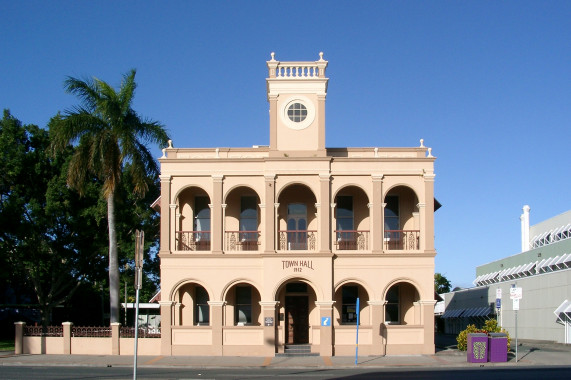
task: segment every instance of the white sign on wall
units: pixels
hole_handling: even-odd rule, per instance
[[[519,310],[519,300],[521,299],[515,298],[513,300],[513,308],[514,312],[515,310]]]
[[[510,288],[510,299],[514,300],[517,299],[522,299],[522,288],[520,287],[512,287],[514,288]]]

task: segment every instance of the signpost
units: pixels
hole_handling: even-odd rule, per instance
[[[144,242],[144,231],[136,230],[135,237],[135,287],[136,291],[135,324],[134,351],[134,360],[133,379],[136,380],[137,376],[137,361],[138,339],[138,327],[139,305],[139,292],[142,287],[142,270],[143,264]]]
[[[498,325],[502,326],[501,313],[501,304],[502,292],[501,288],[498,287],[496,290],[496,303],[497,315],[497,319]]]
[[[513,303],[513,308],[515,315],[515,326],[516,350],[515,354],[516,362],[517,364],[518,358],[518,318],[519,302],[521,298],[522,300],[522,288],[520,287],[516,287],[516,283],[515,285],[514,283],[510,289],[510,299],[512,299]]]
[[[356,335],[356,348],[355,365],[359,364],[358,363],[358,340],[359,342],[358,336],[359,332],[360,314],[360,302],[359,298],[357,298],[356,303],[357,322]]]

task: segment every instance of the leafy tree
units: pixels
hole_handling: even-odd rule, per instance
[[[435,292],[438,294],[446,293],[450,292],[451,288],[451,284],[449,280],[443,275],[439,273],[435,273],[434,278],[434,282]]]
[[[81,105],[69,110],[49,128],[53,152],[61,152],[71,144],[76,144],[76,148],[70,163],[66,182],[81,194],[85,194],[86,186],[94,177],[102,182],[102,196],[107,203],[108,237],[110,316],[110,322],[119,322],[119,291],[120,285],[116,217],[116,195],[126,165],[131,165],[132,169],[129,179],[132,181],[134,194],[141,196],[147,192],[149,184],[146,179],[148,175],[158,174],[157,164],[146,147],[146,143],[166,144],[168,137],[164,127],[158,122],[141,118],[132,108],[136,85],[135,80],[136,71],[132,70],[124,75],[118,92],[107,83],[96,78],[82,80],[70,77],[63,83],[67,92],[75,95],[81,100]]]
[[[65,186],[67,167],[72,151],[70,147],[54,157],[48,157],[49,140],[47,131],[32,125],[23,125],[4,110],[0,133],[0,157],[6,168],[0,179],[1,204],[0,211],[0,249],[5,253],[2,258],[5,270],[2,276],[8,280],[9,286],[20,292],[35,294],[41,311],[42,325],[48,326],[53,308],[68,300],[81,283],[102,274],[106,266],[98,265],[97,245],[105,242],[104,228],[99,228],[97,214],[101,214],[98,195],[100,184],[94,182],[86,186],[86,195],[82,200]]]

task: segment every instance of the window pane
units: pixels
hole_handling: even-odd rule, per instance
[[[358,295],[358,287],[356,286],[343,286],[342,291],[342,303],[345,304],[356,304],[356,302]]]
[[[242,324],[250,324],[252,320],[251,317],[251,306],[243,305],[238,305],[237,308],[237,318],[236,322]]]
[[[337,217],[353,217],[353,200],[352,196],[338,196],[337,199]]]
[[[202,324],[208,324],[209,322],[209,305],[207,304],[205,305],[197,305],[197,323]]]
[[[390,195],[386,197],[385,204],[386,202],[385,211],[385,217],[398,217],[399,215],[398,198],[398,196],[390,196]]]
[[[241,286],[236,288],[236,304],[251,304],[251,287],[245,287]]]

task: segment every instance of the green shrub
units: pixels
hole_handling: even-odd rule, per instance
[[[458,350],[463,351],[467,351],[467,335],[470,333],[505,333],[507,336],[507,346],[508,352],[510,349],[511,339],[507,331],[499,326],[494,318],[487,320],[482,328],[478,328],[472,324],[467,326],[465,330],[461,331],[457,337],[457,346]]]

